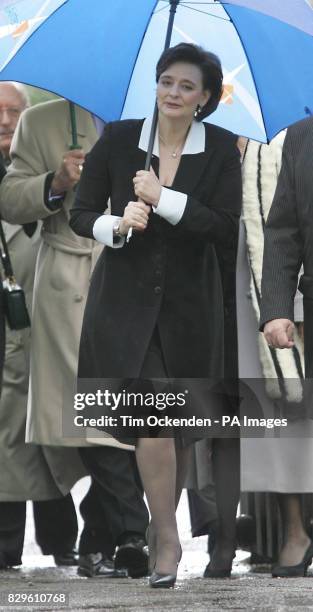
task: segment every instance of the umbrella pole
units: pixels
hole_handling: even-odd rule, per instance
[[[158,110],[157,103],[155,103],[154,111],[152,121],[151,129],[149,139],[147,154],[145,164],[145,170],[149,170],[151,162],[153,148],[155,137],[158,118]],[[170,45],[172,35],[174,20],[178,4],[179,4],[180,0],[170,0],[170,12],[165,41],[164,50],[168,49]]]
[[[71,123],[72,141],[70,148],[72,150],[81,148],[79,144],[78,143],[77,132],[77,128],[76,115],[75,106],[73,102],[69,102],[70,119]]]
[[[153,148],[155,137],[158,118],[158,111],[157,102],[155,104],[153,115],[151,128],[149,138],[147,153],[145,163],[145,169],[147,172],[150,168]],[[180,0],[170,0],[170,12],[165,42],[164,49],[165,51],[170,46],[175,14]],[[128,243],[133,233],[132,227],[130,227],[127,236],[126,240]]]

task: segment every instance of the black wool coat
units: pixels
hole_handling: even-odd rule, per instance
[[[297,288],[299,271],[303,263],[304,273],[300,280],[299,288],[304,298],[304,331],[305,369],[306,377],[313,378],[313,182],[312,178],[313,166],[313,116],[295,124],[288,129],[284,143],[281,170],[272,206],[267,221],[265,232],[264,254],[262,280],[262,296],[260,318],[261,331],[267,321],[278,318],[294,319],[294,298]]]
[[[205,123],[206,143],[204,153],[182,155],[172,189],[189,195],[182,219],[174,226],[152,212],[146,232],[136,234],[120,249],[105,248],[96,265],[92,279],[84,317],[80,347],[79,376],[85,378],[138,377],[154,327],[158,326],[165,361],[169,376],[183,378],[215,377],[223,375],[223,301],[220,274],[214,245],[231,245],[236,237],[241,205],[241,171],[235,136],[229,132]],[[93,225],[106,208],[109,197],[111,201],[111,214],[121,216],[128,202],[136,200],[132,180],[137,171],[144,168],[146,153],[138,148],[143,120],[128,120],[107,124],[103,135],[86,158],[70,223],[73,230],[81,236],[93,237]],[[152,157],[153,170],[158,174],[158,157]]]

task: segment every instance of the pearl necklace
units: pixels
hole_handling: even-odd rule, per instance
[[[169,153],[170,156],[174,159],[175,159],[180,156],[184,146],[184,142],[179,145],[173,152]],[[160,140],[167,149],[168,146],[160,134],[159,133],[159,138]]]

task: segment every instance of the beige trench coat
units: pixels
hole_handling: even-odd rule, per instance
[[[25,111],[22,115],[13,140],[11,151],[12,163],[0,189],[1,214],[9,223],[24,223],[43,218],[42,242],[38,255],[35,278],[32,318],[33,322],[32,335],[30,383],[26,439],[40,444],[76,447],[90,445],[83,432],[73,426],[73,396],[75,389],[80,335],[83,315],[91,274],[96,260],[103,247],[94,241],[76,236],[69,227],[69,211],[73,204],[74,196],[73,190],[67,193],[61,210],[53,213],[44,205],[44,185],[48,173],[57,170],[63,153],[70,147],[72,138],[68,104],[64,99],[38,105]],[[89,151],[98,138],[92,115],[77,107],[77,126],[79,143],[85,152]],[[120,445],[110,438],[108,444]]]
[[[25,443],[25,431],[29,375],[30,329],[15,331],[6,326],[6,347],[2,394],[0,402],[0,501],[44,500],[58,497],[68,492],[81,474],[81,469],[74,458],[75,449],[69,449],[56,447],[50,448]],[[24,288],[29,312],[31,311],[32,293],[36,259],[40,241],[39,225],[32,238],[28,238],[21,226],[7,224],[3,222],[4,229],[14,271],[18,282]]]

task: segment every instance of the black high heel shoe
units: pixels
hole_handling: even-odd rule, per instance
[[[203,576],[205,578],[228,578],[232,575],[231,574],[232,567],[223,569],[214,569],[210,568],[210,562],[206,567]]]
[[[206,567],[203,576],[205,578],[228,578],[231,576],[232,566],[232,562],[236,555],[236,551],[234,551],[230,565],[227,567],[219,569],[215,569],[211,567],[211,561]]]
[[[154,571],[151,575],[149,580],[149,584],[151,588],[173,588],[175,585],[177,577],[177,572],[174,574],[162,574]],[[182,556],[182,549],[180,549],[180,555],[177,564],[177,568]]]
[[[298,564],[291,566],[281,566],[277,565],[272,567],[272,577],[276,578],[277,577],[286,577],[284,578],[293,577],[305,577],[307,573],[308,568],[312,562],[313,554],[313,543],[312,540],[306,551],[301,562]]]

